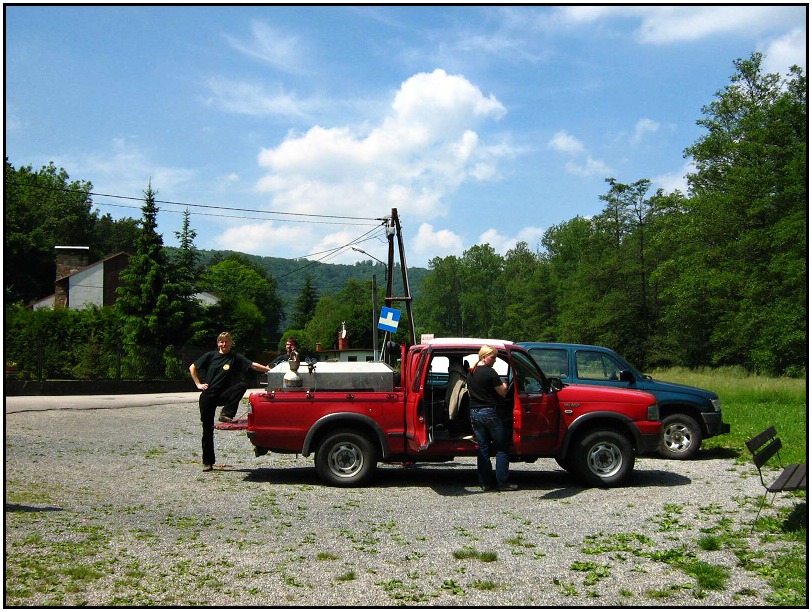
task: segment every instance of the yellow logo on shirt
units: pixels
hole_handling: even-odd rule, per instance
[[[223,369],[223,370],[228,371],[230,368],[230,364],[224,364]]]

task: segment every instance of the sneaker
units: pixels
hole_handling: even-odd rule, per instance
[[[228,423],[233,423],[234,419],[230,417],[223,415],[222,414],[219,418],[220,423],[221,422]]]
[[[214,466],[210,464],[204,464],[203,467],[202,471],[205,472],[207,472],[212,471]]]
[[[516,484],[506,483],[504,484],[498,485],[499,492],[500,491],[514,491],[518,489],[518,487]]]
[[[495,488],[491,485],[485,485],[480,487],[482,492],[486,492],[491,491]]]

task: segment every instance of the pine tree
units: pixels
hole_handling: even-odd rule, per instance
[[[177,284],[168,279],[168,264],[161,235],[157,233],[157,217],[158,209],[155,203],[155,194],[150,184],[146,190],[136,254],[131,257],[128,268],[121,273],[123,285],[119,290],[119,298],[116,305],[124,320],[124,340],[133,351],[139,346],[155,346],[163,348],[167,345],[182,344],[188,333],[184,326],[184,303]]]
[[[292,319],[292,327],[296,329],[304,329],[309,321],[313,318],[318,300],[318,292],[312,281],[312,277],[308,274],[306,277],[300,293],[294,305],[294,313]]]
[[[182,295],[191,299],[196,292],[195,285],[200,273],[199,267],[200,255],[194,244],[194,240],[197,236],[197,232],[191,228],[190,219],[191,215],[188,208],[183,211],[183,222],[181,231],[176,231],[175,235],[179,242],[179,248],[174,257],[172,271],[174,281],[179,285],[179,289]]]

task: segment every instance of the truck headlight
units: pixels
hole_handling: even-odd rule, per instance
[[[711,402],[713,408],[715,412],[721,412],[721,403],[720,399],[716,398],[717,399],[712,399]]]
[[[649,421],[660,421],[659,411],[659,407],[656,403],[647,407],[647,417]]]

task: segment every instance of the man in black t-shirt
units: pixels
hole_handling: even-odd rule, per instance
[[[249,369],[266,373],[270,370],[268,366],[252,362],[241,354],[231,351],[233,344],[232,338],[228,332],[223,332],[217,338],[218,350],[206,353],[194,362],[189,368],[193,380],[201,393],[199,400],[200,417],[203,429],[202,439],[203,471],[212,471],[215,462],[214,439],[213,433],[215,412],[218,406],[223,406],[219,420],[223,422],[232,422],[236,414],[239,403],[248,388],[242,378]],[[200,375],[202,371],[206,371],[205,382],[201,382]]]

